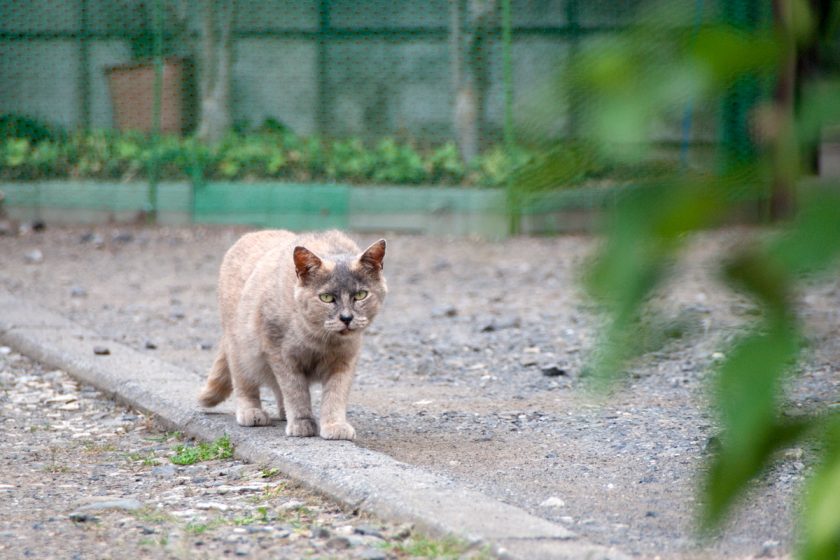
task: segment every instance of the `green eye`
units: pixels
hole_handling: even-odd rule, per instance
[[[319,295],[319,297],[322,302],[329,303],[333,303],[335,300],[335,296],[331,294],[327,293],[324,293]]]
[[[357,291],[354,295],[354,299],[358,301],[364,299],[368,296],[368,292],[364,290],[359,290],[361,291]]]

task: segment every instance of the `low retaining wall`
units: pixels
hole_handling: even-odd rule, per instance
[[[509,217],[505,190],[429,187],[355,186],[332,184],[260,183],[215,182],[194,187],[188,183],[161,183],[158,187],[158,222],[164,224],[239,224],[300,230],[336,228],[357,231],[386,231],[438,235],[475,235],[485,237],[505,237],[508,232]],[[52,223],[116,223],[142,220],[148,205],[148,184],[141,182],[46,181],[26,183],[0,183],[0,189],[6,196],[4,208],[9,217],[23,220],[40,219]],[[520,222],[523,234],[547,234],[592,230],[602,209],[615,197],[616,190],[581,188],[560,191],[529,198],[522,202]]]

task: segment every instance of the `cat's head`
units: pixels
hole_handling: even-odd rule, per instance
[[[295,290],[295,299],[304,319],[315,329],[321,329],[327,333],[344,336],[358,334],[368,326],[378,312],[387,292],[387,287],[382,271],[386,244],[385,240],[378,240],[360,254],[322,257],[302,246],[295,247],[293,257],[298,280]]]

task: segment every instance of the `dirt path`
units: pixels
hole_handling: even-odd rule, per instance
[[[726,533],[699,545],[693,538],[694,488],[716,424],[706,408],[705,388],[716,354],[751,312],[748,303],[720,289],[706,268],[710,258],[738,234],[732,231],[705,239],[692,248],[691,262],[662,299],[675,326],[675,338],[631,368],[627,386],[602,403],[581,392],[584,360],[594,344],[595,314],[575,283],[594,245],[588,238],[516,239],[500,243],[408,237],[390,237],[386,268],[391,293],[384,311],[368,335],[349,412],[360,444],[450,475],[487,494],[563,524],[592,541],[646,557],[741,557],[788,552],[793,538],[791,500],[802,479],[808,458],[786,460],[762,479]],[[216,272],[223,253],[243,229],[48,229],[45,233],[0,239],[0,283],[13,292],[32,299],[108,336],[203,375],[210,363],[219,328],[215,303]],[[835,367],[839,350],[833,339],[840,293],[835,282],[812,286],[802,298],[802,310],[812,328],[813,345],[802,376],[789,392],[793,407],[837,400],[840,378]]]

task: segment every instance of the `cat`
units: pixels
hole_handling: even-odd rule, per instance
[[[199,398],[200,404],[206,407],[216,406],[234,392],[236,399],[236,420],[241,427],[270,425],[269,415],[261,408],[260,385],[268,385],[275,395],[281,419],[286,418],[286,435],[298,437],[309,437],[320,433],[321,438],[351,440],[355,438],[355,429],[346,421],[346,407],[364,330],[376,316],[388,291],[383,271],[386,242],[380,239],[362,252],[350,238],[338,231],[299,235],[285,230],[270,230],[245,234],[225,253],[219,276],[219,302],[223,332],[215,360]],[[310,385],[320,381],[323,387],[319,430],[312,412]]]

